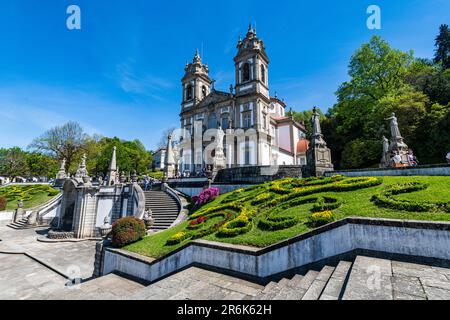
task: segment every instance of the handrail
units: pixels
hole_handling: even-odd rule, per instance
[[[138,207],[136,212],[134,215],[136,218],[143,219],[143,218],[145,211],[145,196],[144,192],[138,183],[133,183],[133,197],[137,197]]]
[[[181,197],[179,192],[171,188],[167,185],[165,185],[165,191],[174,198],[177,202],[179,206],[179,210],[177,218],[171,225],[170,228],[180,223],[186,219],[185,215],[182,214],[188,211],[186,210],[185,209],[185,205],[186,207],[187,203],[186,199]],[[184,201],[186,203],[183,203],[183,199]]]

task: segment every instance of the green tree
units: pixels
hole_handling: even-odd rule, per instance
[[[95,175],[105,175],[107,174],[114,146],[116,148],[117,163],[120,171],[129,173],[136,170],[139,173],[145,173],[149,170],[152,160],[151,154],[146,150],[144,145],[139,140],[127,141],[115,137],[113,138],[103,138],[96,142],[92,141],[88,143],[89,150],[94,153],[88,155],[88,170]]]
[[[441,64],[443,69],[447,69],[450,68],[450,33],[449,26],[445,24],[441,24],[439,31],[439,35],[436,37],[435,42],[436,51],[435,52],[434,63]]]
[[[350,80],[342,84],[336,93],[338,102],[329,111],[328,117],[335,123],[327,122],[325,130],[331,130],[340,137],[339,142],[343,144],[337,149],[342,152],[341,165],[351,168],[376,165],[379,161],[379,157],[373,150],[378,149],[373,146],[374,141],[378,141],[383,133],[385,124],[383,117],[385,108],[394,111],[386,106],[392,106],[389,101],[406,92],[411,92],[404,80],[408,70],[413,60],[413,52],[404,52],[391,48],[388,43],[376,35],[368,43],[362,45],[351,58],[349,65],[349,72]],[[351,161],[349,157],[355,156],[356,152],[361,159],[357,161]],[[380,109],[380,100],[386,107]],[[368,147],[366,151],[362,150],[361,146]]]
[[[57,160],[47,155],[36,152],[26,153],[26,159],[28,170],[29,176],[42,177],[55,177],[56,174],[59,168]]]
[[[26,176],[28,173],[28,168],[26,158],[26,154],[23,150],[18,147],[14,147],[9,149],[2,149],[0,152],[0,174],[8,176],[12,180],[19,176]]]
[[[83,128],[76,122],[69,122],[61,126],[57,126],[47,131],[41,136],[37,138],[31,143],[29,147],[31,150],[43,152],[60,160],[66,159],[66,170],[70,169],[74,161],[85,149],[85,145],[88,138],[87,134],[85,134]]]

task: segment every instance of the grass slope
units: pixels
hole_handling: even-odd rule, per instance
[[[409,193],[396,195],[395,199],[404,200],[438,202],[450,202],[450,177],[435,177],[422,176],[418,177],[383,177],[381,185],[342,192],[318,192],[309,196],[333,197],[339,199],[341,206],[333,210],[334,218],[338,220],[350,216],[439,221],[450,221],[450,212],[436,210],[432,212],[413,212],[397,210],[377,206],[371,199],[374,194],[383,190],[388,186],[412,182],[419,182],[429,184],[427,189]],[[221,237],[215,232],[201,238],[207,240],[254,246],[259,247],[264,247],[306,232],[312,229],[308,223],[308,218],[311,214],[313,203],[302,204],[288,208],[277,215],[280,216],[294,216],[299,220],[294,226],[279,230],[272,231],[262,230],[258,224],[260,220],[270,214],[271,210],[260,209],[265,203],[258,205],[250,205],[254,200],[263,193],[269,193],[275,198],[281,196],[267,190],[272,184],[265,184],[248,191],[236,202],[245,207],[256,211],[250,222],[252,226],[250,231],[233,237]],[[186,231],[190,221],[187,221],[171,229],[149,236],[138,242],[127,246],[124,249],[155,258],[160,257],[189,242],[189,238],[175,245],[166,245],[167,240],[181,231]],[[231,194],[225,194],[201,208],[201,212],[222,205]],[[212,226],[218,219],[205,222],[205,227]],[[286,184],[287,188],[292,187]]]
[[[19,200],[23,200],[25,209],[32,208],[40,205],[45,203],[57,195],[60,192],[48,185],[13,185],[0,188],[0,197],[6,197],[7,200],[6,211],[11,211],[17,208],[17,204]]]

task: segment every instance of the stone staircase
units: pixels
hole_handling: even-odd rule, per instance
[[[49,226],[48,224],[34,225],[28,225],[27,220],[26,218],[22,218],[22,219],[16,222],[13,222],[9,224],[7,224],[7,226],[13,229],[18,230],[29,229],[45,227]]]
[[[151,209],[153,216],[155,220],[154,224],[151,230],[156,231],[164,230],[170,227],[177,218],[180,212],[180,208],[178,202],[171,196],[165,192],[161,191],[144,191],[146,206],[145,204],[146,209]]]
[[[352,261],[339,261],[336,266],[326,265],[318,270],[310,270],[303,274],[297,274],[292,277],[282,279],[277,282],[273,281],[264,286],[223,274],[193,267],[184,270],[144,288],[138,290],[126,298],[130,299],[177,300],[191,299],[196,300],[217,300],[228,299],[251,300],[421,300],[450,299],[450,268],[433,266],[362,256],[358,256]]]
[[[80,285],[72,288],[68,287],[62,288],[48,295],[46,299],[120,299],[143,300],[407,300],[423,300],[450,299],[450,267],[438,267],[363,256],[358,256],[352,261],[340,261],[335,265],[326,265],[316,270],[310,270],[303,274],[299,274],[276,281],[271,282],[264,286],[232,276],[195,267],[188,268],[147,286],[114,274],[110,274],[84,282]]]

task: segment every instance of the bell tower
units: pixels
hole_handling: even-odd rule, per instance
[[[250,23],[246,36],[243,40],[239,39],[237,46],[238,52],[234,59],[235,65],[236,87],[236,96],[252,93],[258,93],[269,99],[268,72],[269,59],[266,53],[263,41],[257,37],[256,32]]]
[[[182,79],[182,85],[183,89],[182,98],[182,112],[190,109],[194,107],[207,96],[208,96],[211,90],[211,80],[209,77],[209,70],[208,65],[202,63],[201,58],[197,49],[193,59],[192,63],[187,63],[185,69],[185,73]]]

